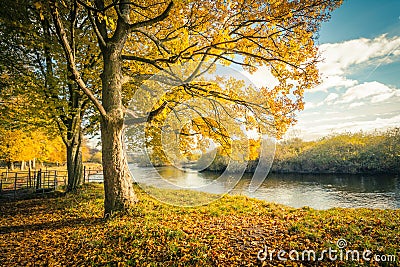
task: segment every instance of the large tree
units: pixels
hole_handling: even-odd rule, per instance
[[[302,109],[303,105],[302,97],[304,90],[315,86],[318,82],[318,72],[316,68],[317,53],[314,38],[321,22],[328,18],[328,13],[340,4],[341,0],[333,0],[227,1],[155,1],[91,0],[87,1],[75,0],[42,0],[35,3],[42,15],[51,17],[74,80],[96,107],[101,117],[101,132],[105,195],[105,214],[128,208],[136,202],[125,154],[123,150],[123,129],[125,113],[123,84],[128,80],[124,76],[129,75],[137,80],[143,80],[160,70],[167,72],[175,65],[185,62],[197,62],[199,68],[193,68],[193,76],[197,76],[200,66],[207,62],[221,62],[225,64],[238,64],[250,72],[254,71],[260,66],[266,66],[280,83],[276,87],[259,90],[265,101],[256,105],[274,116],[276,129],[281,133],[294,121],[294,111]],[[78,63],[83,51],[75,53],[72,46],[77,40],[73,33],[70,11],[73,7],[91,22],[91,26],[85,28],[86,33],[97,35],[97,43],[103,62],[101,94],[96,94],[93,86],[82,78],[82,66]],[[209,85],[193,84],[189,81],[185,86],[184,94],[232,102],[245,108],[252,109],[252,104],[219,90],[204,89]],[[131,119],[137,122],[150,121],[162,112],[171,112],[170,101],[162,101],[149,111],[145,120],[139,117]]]

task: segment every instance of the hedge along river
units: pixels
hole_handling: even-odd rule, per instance
[[[396,175],[357,175],[335,174],[285,174],[269,173],[267,177],[260,187],[254,192],[249,192],[249,185],[252,177],[252,173],[245,173],[235,187],[229,194],[246,196],[298,208],[306,206],[316,209],[327,209],[335,207],[346,208],[363,208],[396,209],[400,209],[400,177]],[[214,182],[213,187],[206,187],[209,193],[221,192],[226,185],[215,180],[221,175],[214,172],[199,172],[191,170],[184,171],[171,166],[154,168],[140,167],[130,165],[133,175],[148,186],[169,188],[166,186],[160,186],[160,175],[166,181],[173,185],[180,186],[186,189],[203,191],[204,185]]]

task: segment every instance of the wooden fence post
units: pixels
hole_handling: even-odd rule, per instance
[[[54,173],[54,191],[57,187],[57,182],[58,184],[57,177],[57,170],[55,170]]]
[[[28,172],[28,176],[29,186],[28,185],[29,188],[32,187],[31,174],[31,169],[29,166]]]
[[[18,174],[16,171],[14,181],[14,201],[16,197],[17,182]]]
[[[84,166],[83,171],[83,184],[85,184],[86,176],[86,166]]]
[[[38,190],[41,186],[41,174],[42,170],[41,169],[37,172],[36,183],[36,189]]]

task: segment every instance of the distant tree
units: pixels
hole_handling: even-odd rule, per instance
[[[60,137],[48,135],[48,133],[35,130],[36,131],[26,132],[18,129],[10,130],[0,129],[0,159],[6,162],[8,168],[12,170],[15,162],[21,162],[21,169],[23,169],[26,162],[33,160],[41,162],[64,163],[66,158],[66,155],[64,145]]]
[[[299,172],[320,172],[343,173],[396,173],[400,171],[399,159],[400,155],[400,132],[398,128],[393,128],[384,132],[362,133],[344,133],[327,136],[315,141],[307,142],[299,139],[288,140],[277,145],[276,155],[272,170],[278,171]]]

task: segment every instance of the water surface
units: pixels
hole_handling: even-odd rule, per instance
[[[236,185],[234,189],[230,191],[230,194],[239,194],[263,200],[282,204],[297,208],[307,206],[317,209],[328,209],[333,207],[354,208],[366,207],[364,208],[396,209],[400,208],[400,178],[395,175],[359,175],[325,174],[316,175],[308,174],[278,174],[270,173],[259,189],[254,192],[248,191],[252,174],[245,174]],[[229,185],[223,182],[217,180],[220,174],[211,172],[198,172],[190,170],[183,171],[173,167],[161,167],[156,169],[150,168],[142,168],[131,166],[131,169],[136,179],[143,183],[156,187],[172,188],[178,186],[182,188],[209,192],[210,193],[220,193],[229,189]],[[161,183],[159,179],[160,175],[167,183]]]

